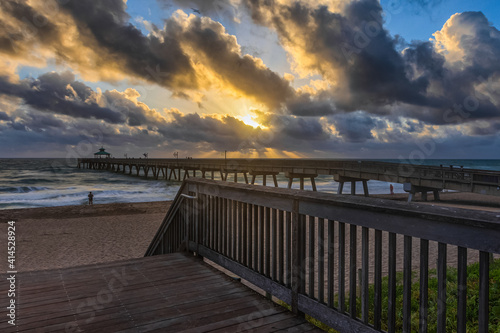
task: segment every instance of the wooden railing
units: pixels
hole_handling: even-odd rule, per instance
[[[480,269],[478,311],[478,332],[487,332],[489,319],[489,276],[490,254],[500,252],[500,214],[495,213],[427,206],[363,197],[343,196],[324,193],[264,187],[192,178],[184,182],[161,227],[147,250],[146,255],[154,255],[186,250],[193,252],[220,265],[291,306],[293,312],[307,314],[341,332],[396,332],[396,318],[402,312],[402,331],[411,332],[412,317],[418,317],[419,330],[426,333],[429,317],[437,316],[437,332],[446,332],[447,293],[457,294],[457,331],[466,331],[467,279],[467,262],[479,260]],[[429,313],[429,270],[437,267],[437,314]],[[447,267],[457,266],[458,290],[446,290]],[[420,285],[418,292],[419,310],[411,308],[412,288],[415,278],[411,273],[418,270]],[[403,302],[397,305],[397,300],[398,272],[403,272]],[[387,320],[382,320],[382,298],[388,298]],[[388,277],[388,290],[382,288],[383,277]],[[374,290],[373,296],[369,292],[370,285]]]

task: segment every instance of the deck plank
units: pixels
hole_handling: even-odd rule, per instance
[[[301,318],[295,316],[282,307],[278,306],[200,260],[186,254],[177,253],[166,255],[126,260],[110,263],[34,272],[17,273],[17,326],[10,325],[3,320],[0,324],[0,332],[51,332],[55,331],[78,332],[95,332],[99,331],[116,332],[179,332],[217,332],[261,330],[267,332],[291,329],[299,327],[313,331],[322,332]],[[0,301],[8,301],[3,294]],[[4,280],[7,275],[1,274],[0,279]]]

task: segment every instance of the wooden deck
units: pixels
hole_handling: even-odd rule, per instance
[[[249,289],[237,281],[223,274],[196,258],[180,253],[176,253],[110,263],[55,270],[17,273],[17,326],[8,325],[4,317],[0,322],[0,332],[206,332],[242,332],[247,331],[270,332],[320,332],[322,331]],[[1,314],[5,316],[5,307],[8,303],[7,292],[0,294]],[[5,286],[6,275],[2,273],[1,278]]]

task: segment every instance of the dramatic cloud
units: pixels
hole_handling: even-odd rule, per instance
[[[61,7],[70,13],[77,23],[78,29],[82,37],[95,40],[100,47],[108,51],[115,59],[124,65],[123,69],[128,75],[136,76],[167,87],[193,88],[197,87],[196,80],[190,60],[181,48],[178,40],[174,39],[167,35],[150,34],[146,36],[128,21],[130,16],[126,13],[126,4],[123,0],[95,1],[69,1]]]
[[[277,31],[281,42],[295,61],[295,67],[298,73],[305,75],[318,73],[328,80],[332,86],[332,93],[339,106],[346,110],[355,110],[360,108],[386,104],[398,101],[414,104],[427,104],[426,98],[422,94],[426,87],[426,82],[410,81],[405,74],[405,65],[401,56],[395,49],[395,40],[382,28],[383,18],[382,8],[377,0],[352,1],[340,12],[331,12],[326,6],[311,7],[304,2],[283,3],[279,1],[245,0],[255,21],[262,24],[270,26]]]
[[[9,0],[0,2],[0,140],[10,143],[17,139],[24,148],[34,141],[52,147],[59,145],[77,145],[94,130],[111,146],[124,146],[126,151],[134,150],[199,152],[211,156],[225,150],[272,157],[281,156],[350,156],[361,149],[372,150],[375,158],[383,150],[392,154],[424,140],[439,139],[443,147],[451,146],[448,139],[463,143],[469,138],[472,145],[499,141],[492,138],[500,132],[500,33],[480,11],[454,14],[430,40],[407,43],[401,37],[391,35],[384,27],[384,14],[379,0],[328,1],[323,0],[158,0],[172,15],[154,23],[128,14],[127,1],[55,0],[39,1]],[[265,52],[246,54],[254,45],[247,41],[257,37],[247,30],[254,22],[280,52],[278,61]],[[411,7],[429,9],[440,1],[411,0]],[[101,80],[105,89],[94,88]],[[39,74],[44,66],[51,73]]]
[[[280,41],[294,61],[296,72],[303,76],[319,74],[329,83],[330,98],[322,98],[318,106],[318,97],[311,101],[309,115],[326,115],[337,110],[351,111],[364,110],[378,115],[389,114],[409,116],[432,124],[448,124],[454,122],[468,122],[480,118],[499,117],[499,96],[497,92],[500,71],[498,58],[500,41],[498,30],[490,25],[482,12],[455,14],[435,36],[434,42],[417,42],[405,48],[402,53],[396,50],[401,41],[391,36],[383,27],[383,11],[377,0],[363,0],[347,2],[343,8],[331,8],[324,6],[314,6],[305,2],[289,2],[274,0],[244,0],[255,22],[273,28],[278,34]],[[298,102],[289,102],[289,108],[294,114],[301,115],[308,113],[307,95],[302,97]]]
[[[333,118],[332,122],[334,125],[336,130],[342,139],[347,142],[364,142],[370,139],[374,138],[372,131],[378,126],[380,126],[373,118],[361,112],[355,112],[357,113],[338,115]]]
[[[171,38],[179,41],[189,49],[194,50],[190,54],[196,63],[201,65],[204,72],[208,71],[210,75],[204,74],[206,85],[217,84],[223,87],[229,87],[236,91],[243,96],[247,96],[264,103],[272,109],[276,108],[295,93],[289,82],[265,66],[261,60],[248,55],[243,55],[235,37],[226,33],[225,28],[219,23],[207,18],[201,18],[193,15],[189,16],[180,13],[167,22],[165,34]]]
[[[4,112],[0,112],[0,121],[6,121],[10,120],[10,117]]]
[[[111,123],[120,123],[124,121],[123,115],[119,112],[99,106],[95,101],[89,100],[91,93],[90,88],[84,86],[80,83],[74,81],[74,75],[68,72],[60,74],[54,72],[42,75],[36,80],[27,79],[23,80],[18,84],[14,84],[6,81],[0,80],[0,94],[18,97],[22,99],[24,103],[39,110],[66,115],[77,118],[92,118],[105,120]]]
[[[1,130],[3,135],[13,132],[17,138],[24,132],[24,140],[32,140],[35,132],[52,138],[36,140],[73,144],[81,140],[80,133],[91,133],[97,129],[109,145],[131,144],[136,147],[143,145],[151,147],[163,146],[173,144],[177,147],[189,146],[191,150],[197,147],[201,151],[239,151],[244,145],[247,150],[261,149],[263,141],[272,136],[273,129],[255,128],[234,117],[227,115],[214,115],[184,114],[177,110],[164,110],[163,115],[139,101],[140,95],[136,90],[129,88],[122,92],[115,90],[95,91],[84,83],[76,80],[74,74],[70,72],[57,73],[51,72],[40,75],[37,79],[23,79],[16,84],[0,79],[0,99],[8,112],[0,112]],[[313,139],[319,135],[317,128],[310,126],[316,122],[298,119],[284,130],[282,136],[285,142],[291,138],[306,137]],[[279,139],[274,143],[268,141],[264,142],[270,147],[281,143]]]
[[[225,93],[232,92],[238,96],[249,97],[276,109],[294,92],[287,81],[266,67],[260,59],[247,55],[243,55],[235,37],[228,34],[223,26],[207,17],[189,16],[180,11],[166,21],[163,29],[151,25],[152,30],[147,36],[129,22],[130,18],[126,11],[126,2],[118,0],[100,2],[88,1],[66,1],[60,7],[56,2],[38,3],[31,5],[23,0],[4,2],[0,6],[0,26],[4,28],[0,33],[0,51],[9,56],[24,61],[41,61],[37,55],[52,56],[75,67],[85,79],[114,81],[126,78],[144,80],[172,90],[176,96],[191,96],[190,92],[215,88]],[[33,32],[28,24],[33,25]]]

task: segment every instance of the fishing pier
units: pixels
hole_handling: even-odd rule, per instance
[[[458,191],[500,196],[500,171],[492,171],[471,169],[455,166],[425,166],[371,161],[303,159],[148,159],[83,158],[78,160],[78,168],[84,168],[96,170],[105,170],[138,176],[151,177],[158,179],[174,180],[181,181],[191,177],[197,177],[214,179],[216,175],[219,180],[237,182],[239,175],[243,177],[245,183],[255,184],[256,179],[262,179],[262,184],[267,185],[268,176],[274,186],[278,187],[276,176],[281,174],[288,178],[288,188],[292,188],[294,182],[299,182],[299,189],[304,189],[305,182],[309,182],[314,192],[316,188],[315,179],[320,175],[330,175],[338,184],[338,194],[342,194],[345,182],[351,183],[351,194],[356,194],[356,183],[362,183],[364,196],[369,196],[368,181],[373,180],[404,184],[405,191],[410,192],[409,201],[417,193],[421,193],[425,201],[428,192],[433,192],[435,198],[439,198],[439,192],[445,189]]]

